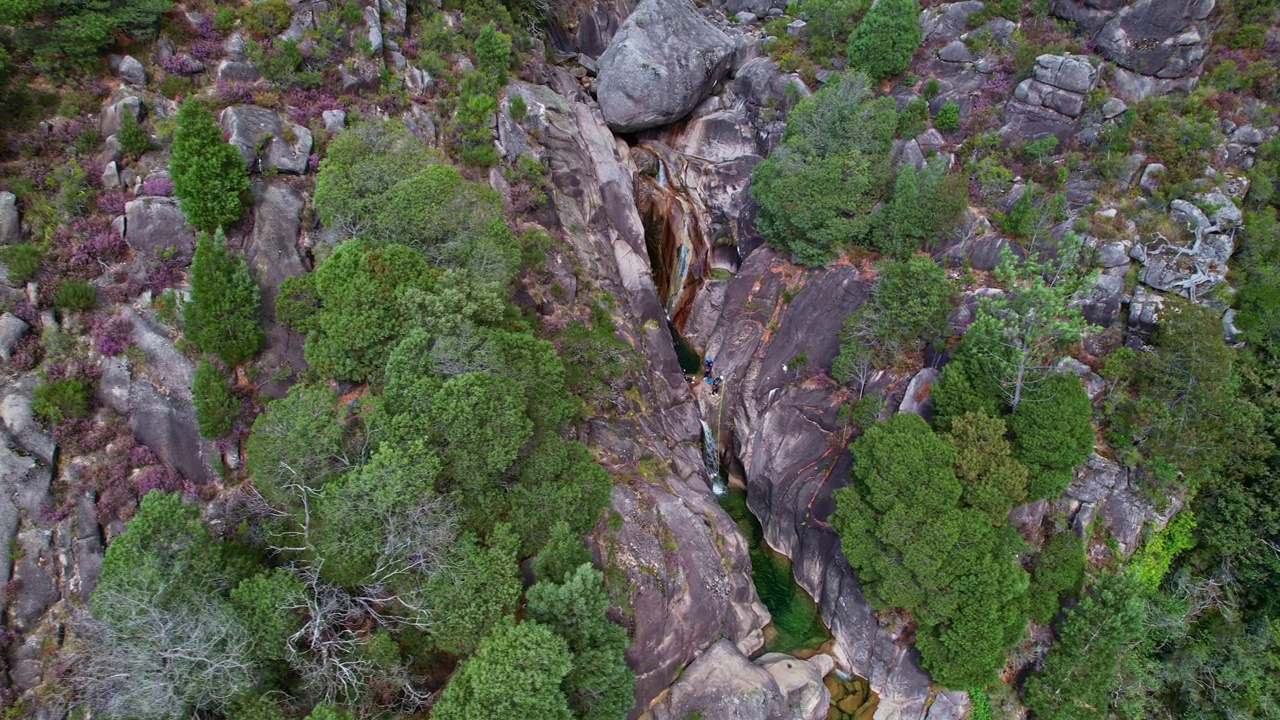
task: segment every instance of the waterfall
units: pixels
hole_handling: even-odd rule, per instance
[[[706,422],[701,421],[702,431],[704,464],[711,479],[713,493],[718,496],[724,495],[727,491],[727,487],[720,475],[719,460],[715,441],[710,428]]]

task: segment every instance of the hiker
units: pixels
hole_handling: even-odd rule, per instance
[[[723,376],[719,376],[712,382],[711,391],[711,395],[718,395],[722,386],[723,382]]]
[[[708,356],[704,361],[703,374],[705,379],[710,379],[713,368],[714,362],[712,357]]]

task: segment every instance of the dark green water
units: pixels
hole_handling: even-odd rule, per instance
[[[784,556],[772,550],[765,541],[761,525],[747,507],[745,491],[734,488],[720,498],[721,505],[734,520],[749,543],[753,580],[760,598],[772,615],[772,624],[766,628],[764,652],[780,652],[794,654],[807,650],[816,650],[832,637],[820,618],[816,604],[794,580],[792,573],[792,563]]]
[[[702,359],[669,321],[668,326],[680,366],[685,373],[700,378],[702,369]]]

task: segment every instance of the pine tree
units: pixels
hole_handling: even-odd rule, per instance
[[[475,654],[464,661],[431,710],[432,720],[491,720],[495,718],[538,718],[542,720],[570,720],[573,716],[559,684],[572,667],[571,656],[564,640],[549,628],[531,620],[513,626],[508,622],[500,625],[484,638]]]
[[[584,563],[590,563],[590,555],[585,546],[581,537],[575,533],[567,522],[559,520],[552,526],[549,538],[540,550],[534,561],[534,569],[538,579],[542,581],[560,582],[577,567]]]
[[[918,0],[879,0],[850,35],[848,45],[848,57],[851,68],[864,71],[874,79],[878,80],[898,74],[909,66],[912,54],[922,41],[922,35],[917,22],[920,9]]]
[[[1018,263],[1007,248],[1002,250],[1001,261],[994,274],[1005,290],[1001,295],[982,298],[976,320],[966,336],[966,341],[974,344],[973,349],[983,356],[1003,391],[1010,412],[1016,414],[1028,386],[1049,376],[1044,372],[1064,347],[1079,340],[1087,325],[1079,308],[1072,303],[1071,295],[1081,284],[1068,259],[1076,256],[1080,240],[1069,232],[1060,245],[1057,264],[1029,260]]]
[[[257,323],[259,292],[242,256],[228,252],[222,232],[218,230],[212,237],[205,233],[199,237],[190,272],[191,298],[184,308],[185,333],[201,350],[215,354],[229,365],[234,365],[256,354],[262,348],[263,334]]]
[[[563,584],[541,581],[528,590],[527,617],[549,627],[566,640],[573,657],[573,668],[561,685],[576,718],[583,720],[611,720],[625,716],[633,701],[634,675],[626,664],[624,653],[628,643],[626,630],[613,622],[605,615],[612,601],[603,583],[603,574],[585,562],[565,577]]]
[[[1146,617],[1145,608],[1137,582],[1129,574],[1105,575],[1097,581],[1087,597],[1067,615],[1040,672],[1032,676],[1026,683],[1025,702],[1039,720],[1090,720],[1107,716],[1110,699],[1123,678],[1119,671],[1124,656],[1141,637]]]
[[[176,115],[176,127],[171,150],[170,175],[179,205],[190,224],[199,230],[210,231],[236,222],[242,213],[240,194],[249,188],[243,159],[235,147],[223,141],[220,128],[209,110],[194,99],[189,99],[180,106]]]
[[[217,438],[229,432],[239,403],[229,393],[223,372],[206,359],[202,359],[194,375],[192,393],[196,419],[201,435],[207,438]]]

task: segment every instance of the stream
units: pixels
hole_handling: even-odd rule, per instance
[[[749,545],[753,580],[760,598],[770,612],[773,621],[765,628],[765,644],[762,652],[779,652],[804,657],[812,656],[832,637],[819,615],[817,605],[794,580],[791,561],[785,556],[771,549],[765,541],[761,524],[748,508],[746,491],[740,488],[731,488],[719,498],[721,505],[738,526]]]
[[[644,224],[647,249],[659,298],[667,314],[668,329],[682,372],[702,383],[702,357],[680,332],[707,273],[716,272],[713,253],[699,227],[696,201],[670,176],[662,145],[635,149],[640,164],[648,170],[637,178],[637,206]],[[804,659],[827,651],[834,638],[821,618],[816,601],[795,581],[791,559],[768,546],[761,523],[748,508],[745,488],[729,486],[720,466],[720,453],[715,436],[705,420],[702,424],[703,459],[717,499],[747,540],[754,584],[759,597],[770,613],[772,622],[763,629],[765,641],[757,656],[768,653],[783,653]],[[831,720],[871,720],[880,701],[865,679],[836,670],[823,679],[832,696],[827,717]],[[736,247],[734,261],[718,272],[737,271]]]

